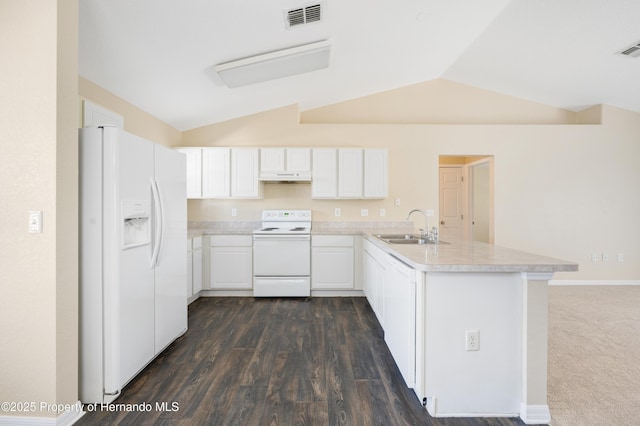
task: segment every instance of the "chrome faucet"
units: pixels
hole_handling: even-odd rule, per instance
[[[424,229],[422,228],[418,229],[420,230],[420,237],[424,239],[428,239],[429,235],[428,234],[428,227],[427,216],[425,212],[425,211],[418,209],[412,209],[407,216],[406,220],[410,220],[409,219],[412,213],[416,212],[420,212],[424,217],[425,224]]]

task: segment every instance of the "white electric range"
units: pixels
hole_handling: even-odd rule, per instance
[[[263,210],[262,215],[262,227],[253,232],[253,270],[254,274],[253,291],[255,297],[310,297],[311,230],[312,215],[310,210]]]

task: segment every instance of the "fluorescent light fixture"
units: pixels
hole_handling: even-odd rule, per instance
[[[331,44],[328,40],[316,42],[271,52],[216,65],[214,69],[221,77],[229,88],[234,88],[312,71],[328,68]]]

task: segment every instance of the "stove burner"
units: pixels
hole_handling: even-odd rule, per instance
[[[289,230],[291,231],[303,231],[307,228],[303,227],[295,227],[291,229]]]

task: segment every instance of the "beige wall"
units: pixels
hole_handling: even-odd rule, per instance
[[[107,109],[115,112],[124,117],[124,129],[129,132],[144,138],[166,146],[174,146],[179,145],[181,137],[181,133],[176,129],[109,92],[90,81],[82,77],[78,77],[78,90],[81,97],[79,101],[86,99]],[[77,127],[82,126],[81,120]]]
[[[0,300],[0,384],[0,401],[63,403],[74,403],[77,399],[77,146],[77,0],[3,0],[0,4],[0,53],[4,64],[0,72],[0,182],[0,197],[3,207],[0,230],[3,240],[0,250],[0,285],[2,289]],[[28,234],[27,229],[28,210],[43,210],[44,233]],[[4,415],[55,417],[55,412],[0,413]]]
[[[575,124],[578,119],[575,112],[507,96],[470,86],[443,79],[436,79],[350,101],[315,109],[301,113],[301,123],[343,123],[374,124],[378,123],[397,124]],[[598,119],[595,114],[591,119]]]
[[[238,208],[238,220],[258,220],[262,208],[311,208],[317,220],[403,220],[411,208],[432,208],[438,211],[438,166],[440,155],[475,156],[492,155],[495,159],[495,244],[574,261],[580,263],[580,273],[557,274],[558,279],[640,279],[640,240],[628,236],[640,235],[640,223],[636,218],[640,200],[629,188],[639,188],[640,176],[636,162],[640,152],[639,114],[604,106],[576,115],[586,117],[575,121],[588,122],[605,120],[603,125],[551,124],[387,124],[294,124],[299,114],[294,106],[184,132],[182,146],[342,146],[385,147],[389,149],[390,168],[389,198],[385,200],[359,201],[311,200],[309,184],[266,184],[263,200],[190,200],[188,217],[192,220],[235,220],[229,215],[232,207]],[[379,116],[384,108],[393,109],[394,105],[379,105],[376,101],[385,100],[374,95],[358,104],[360,108],[370,108]],[[589,255],[609,253],[609,261],[592,263]],[[435,93],[431,97],[421,89],[415,96],[426,96],[435,104],[442,101]],[[500,122],[500,108],[488,122]],[[334,207],[341,207],[342,217],[333,218]],[[616,261],[617,252],[624,252],[625,260],[621,264]],[[360,217],[360,208],[369,208],[368,218]],[[322,113],[328,117],[336,116],[326,107]],[[377,216],[380,208],[387,210],[384,219]],[[394,207],[394,198],[400,199],[402,205]],[[523,110],[530,110],[530,104],[524,101]],[[495,94],[490,94],[489,103],[495,102]],[[336,111],[343,112],[343,105],[336,105]],[[412,92],[403,90],[405,96],[412,97]],[[482,117],[487,115],[486,109],[480,108]],[[437,215],[429,225],[438,223]],[[518,105],[510,98],[511,107]],[[417,102],[408,98],[408,105]]]

